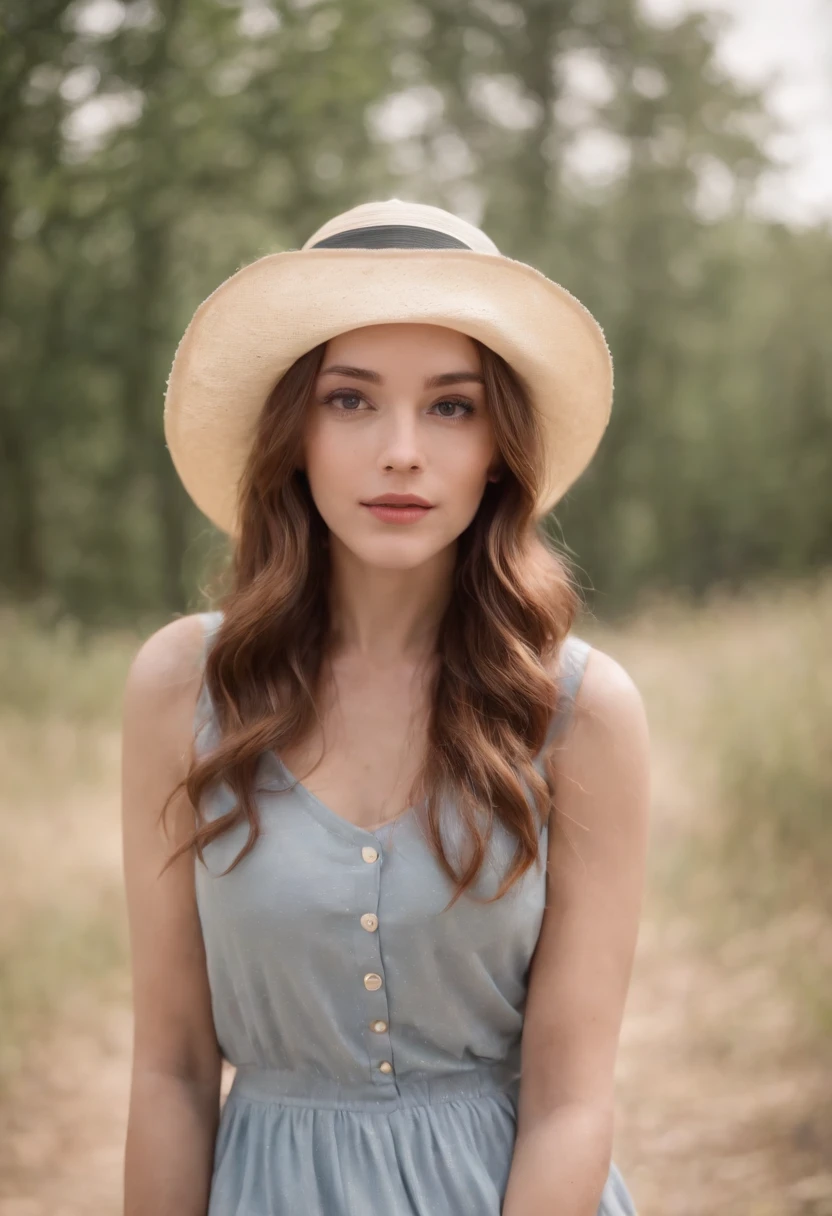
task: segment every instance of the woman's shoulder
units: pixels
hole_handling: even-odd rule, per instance
[[[131,663],[127,683],[144,688],[162,688],[175,681],[192,677],[200,670],[206,629],[205,613],[196,613],[177,617],[159,628],[142,642]]]
[[[578,853],[587,859],[587,839],[603,849],[605,840],[627,838],[634,842],[642,841],[650,804],[650,733],[645,706],[636,682],[621,662],[605,651],[585,641],[582,649],[581,677],[566,715],[570,728],[552,754],[558,779],[560,822],[574,821],[589,829],[589,836],[582,839]],[[549,839],[550,864],[560,864],[560,833],[552,832]]]
[[[620,662],[611,655],[577,634],[571,633],[564,639],[552,664],[552,671],[558,681],[560,703],[551,734],[561,734],[567,725],[584,718],[610,722],[621,716],[636,717],[644,713],[642,698],[632,677]]]
[[[195,708],[202,677],[207,630],[206,613],[196,613],[178,617],[162,626],[145,639],[132,659],[125,684],[123,710],[126,719],[143,719],[161,729],[162,724],[169,725],[181,718],[185,724]]]
[[[571,633],[560,650],[559,673],[566,686],[576,724],[585,722],[584,733],[599,732],[607,738],[611,732],[629,734],[643,728],[646,721],[646,711],[642,695],[633,677],[622,662],[606,651]]]

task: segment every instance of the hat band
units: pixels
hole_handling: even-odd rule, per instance
[[[455,237],[434,229],[424,227],[405,225],[377,225],[349,230],[325,238],[307,248],[426,248],[455,248],[470,249],[471,247]]]

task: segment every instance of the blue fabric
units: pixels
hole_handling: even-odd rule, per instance
[[[264,752],[256,780],[263,832],[250,855],[221,877],[247,840],[247,823],[225,833],[204,849],[208,869],[196,859],[196,895],[206,954],[216,1032],[223,1055],[237,1070],[217,1131],[209,1216],[499,1216],[512,1158],[520,1071],[520,1040],[529,965],[542,921],[545,898],[545,866],[534,867],[497,903],[480,905],[464,897],[442,914],[454,888],[434,860],[414,810],[373,832],[351,825],[293,779],[274,754]],[[620,1172],[613,1162],[597,1216],[634,1216],[635,1209]],[[513,849],[511,837],[500,828],[476,894],[493,895]],[[563,647],[565,682],[571,699],[578,688],[590,647],[572,635]],[[195,725],[197,754],[214,748],[219,735],[206,688],[202,688]],[[202,806],[209,820],[233,808],[234,796],[225,785],[215,787]],[[451,816],[443,816],[445,845],[453,852],[462,846]],[[221,614],[205,613],[206,650]],[[550,738],[564,727],[570,703],[552,720]],[[381,978],[380,987],[364,986],[367,974]],[[378,919],[366,929],[360,918],[370,912]]]

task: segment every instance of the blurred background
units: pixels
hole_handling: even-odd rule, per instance
[[[642,1216],[830,1216],[832,1212],[832,451],[832,7],[827,0],[469,0],[2,0],[0,25],[0,855],[0,1215],[101,1216],[118,1213],[132,1035],[118,799],[120,700],[128,664],[143,638],[175,614],[209,607],[205,592],[227,558],[223,539],[189,503],[167,455],[161,426],[165,381],[177,342],[198,303],[228,274],[267,251],[299,247],[324,219],[368,198],[398,196],[442,205],[483,226],[505,253],[534,264],[582,298],[604,326],[616,365],[616,408],[597,457],[548,523],[580,575],[588,604],[576,631],[620,659],[643,691],[653,732],[654,806],[648,894],[619,1055],[616,1154]]]

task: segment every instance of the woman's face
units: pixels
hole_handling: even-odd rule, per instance
[[[379,567],[405,569],[421,564],[454,542],[475,516],[487,482],[499,465],[499,454],[487,410],[477,347],[469,337],[448,328],[423,324],[384,324],[353,330],[328,341],[304,430],[304,461],[312,496],[331,533],[361,560]],[[395,496],[417,496],[429,504],[428,509],[373,509],[366,504]]]

